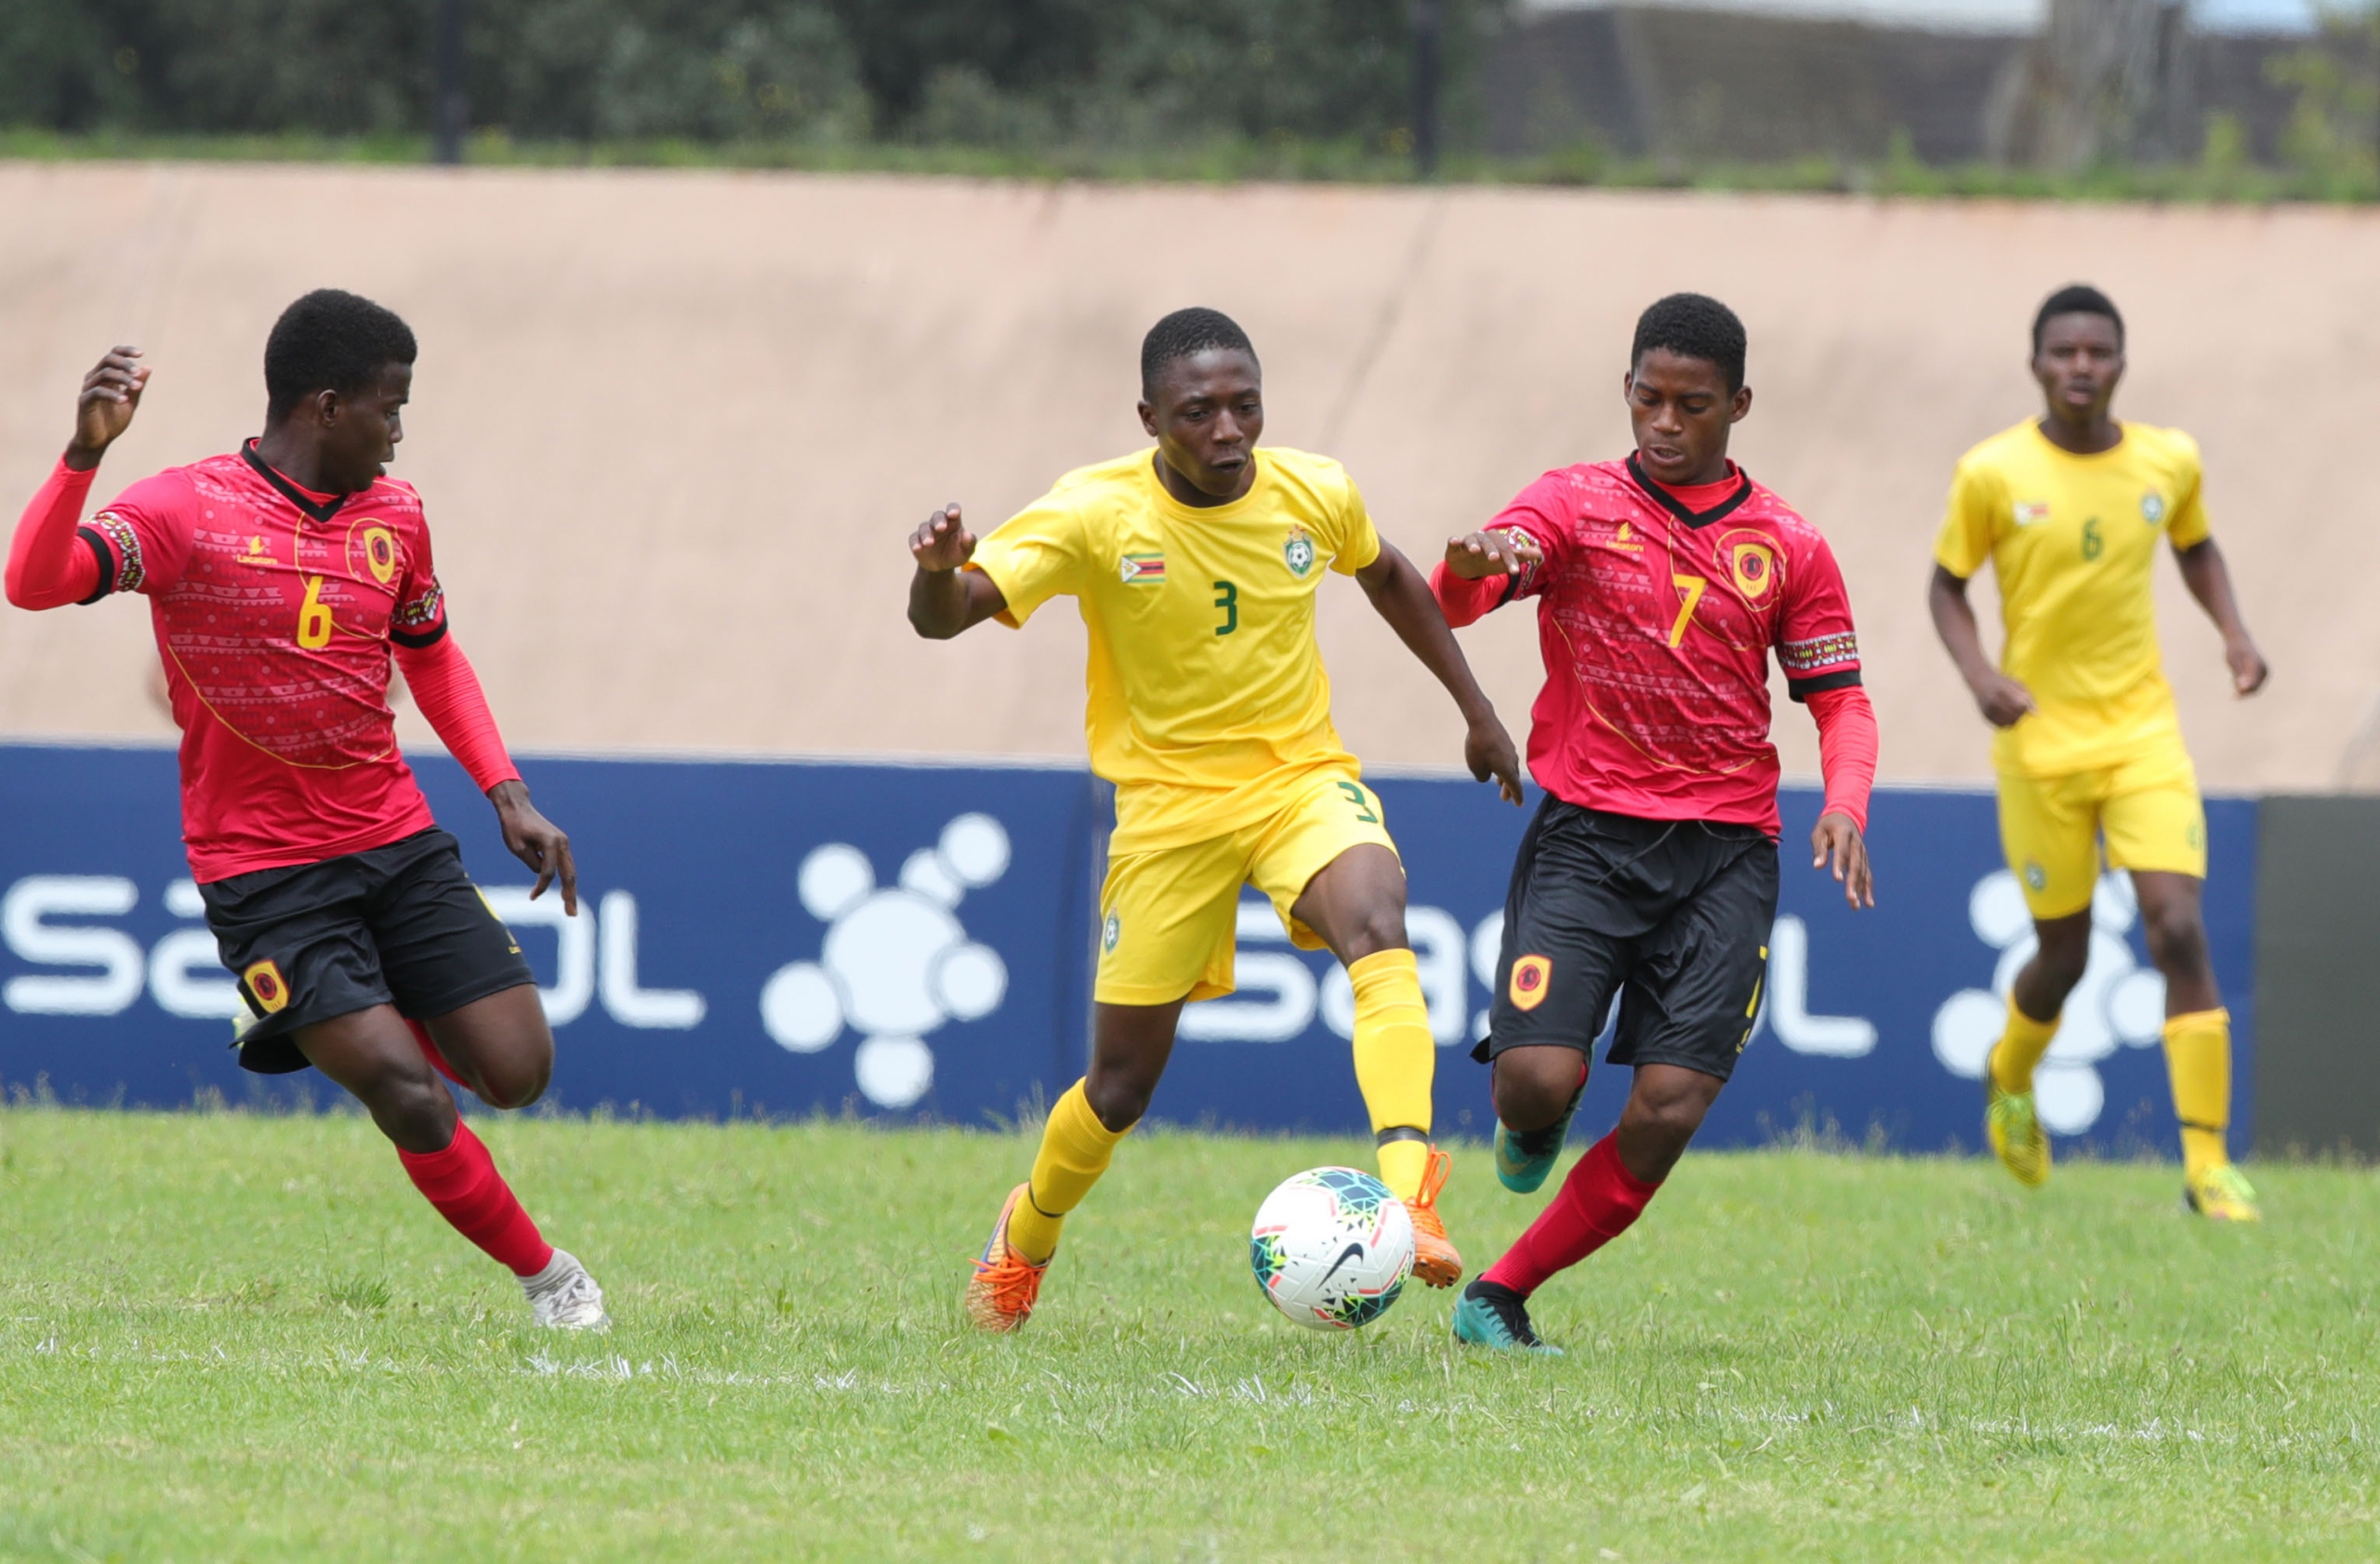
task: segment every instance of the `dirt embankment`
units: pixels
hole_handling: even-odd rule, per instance
[[[259,422],[261,338],[288,298],[324,283],[363,290],[406,313],[425,344],[398,471],[425,493],[458,631],[519,748],[1079,755],[1081,630],[1064,612],[946,648],[915,642],[902,619],[907,527],[946,498],[989,526],[1065,469],[1133,447],[1136,343],[1157,313],[1194,301],[1229,310],[1251,330],[1266,364],[1272,442],[1328,450],[1350,465],[1388,537],[1422,561],[1546,467],[1624,448],[1620,381],[1633,313],[1658,293],[1690,286],[1727,298],[1750,324],[1756,403],[1738,454],[1829,533],[1851,580],[1892,779],[1983,777],[1987,738],[1933,639],[1921,599],[1948,471],[1965,445],[2028,413],[2024,327],[2047,288],[2081,277],[2109,288],[2131,317],[2134,369],[2122,409],[2201,437],[2215,523],[2277,674],[2257,701],[2229,699],[2216,642],[2168,568],[2159,577],[2169,666],[2206,782],[2223,789],[2330,786],[2380,692],[2380,603],[2364,587],[2379,505],[2356,474],[2380,418],[2380,217],[2350,209],[2198,210],[1474,190],[1100,188],[751,175],[5,165],[0,179],[0,488],[13,510],[58,450],[80,372],[113,339],[144,343],[157,376],[140,421],[101,474],[101,497],[149,471],[230,446]],[[0,733],[166,736],[149,688],[146,616],[118,603],[41,616],[0,612]],[[1343,730],[1375,762],[1448,765],[1460,754],[1452,710],[1346,582],[1330,584],[1323,621]],[[1465,639],[1516,729],[1538,681],[1532,624],[1507,614]],[[1816,770],[1807,722],[1779,701],[1789,769]]]

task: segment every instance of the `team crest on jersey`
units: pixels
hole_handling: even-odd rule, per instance
[[[1517,958],[1513,966],[1508,986],[1508,997],[1513,1006],[1523,1011],[1533,1011],[1543,1000],[1549,990],[1552,962],[1548,957],[1538,954],[1527,954]]]
[[[2165,500],[2162,494],[2152,491],[2143,496],[2140,505],[2141,513],[2145,522],[2152,525],[2162,523],[2166,513]]]
[[[366,528],[362,536],[362,547],[365,563],[377,582],[383,586],[389,585],[396,573],[398,565],[397,549],[393,535],[384,526],[373,525]]]
[[[1748,601],[1758,603],[1770,592],[1776,578],[1775,556],[1772,548],[1765,542],[1734,542],[1729,550],[1729,566],[1735,585]]]
[[[1316,556],[1313,539],[1302,525],[1293,524],[1283,546],[1283,556],[1289,572],[1301,580],[1306,577],[1315,564]]]
[[[2020,528],[2038,524],[2048,521],[2051,508],[2047,501],[2016,502],[2013,508],[2014,524]]]
[[[1119,916],[1111,910],[1104,920],[1102,932],[1102,944],[1104,952],[1113,952],[1119,942],[1121,930]]]
[[[288,986],[275,961],[267,959],[254,963],[245,970],[242,976],[250,993],[267,1014],[278,1013],[287,1005],[290,996]]]
[[[1162,553],[1123,554],[1119,566],[1119,579],[1126,584],[1162,584],[1166,578],[1166,562]]]

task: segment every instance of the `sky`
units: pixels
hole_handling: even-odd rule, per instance
[[[2037,29],[2047,9],[2047,0],[1616,0],[1623,4],[1697,7],[1803,16],[1851,18],[1888,25],[1914,26],[1978,33],[2028,33]],[[2193,14],[2201,30],[2237,33],[2305,33],[2313,30],[2318,10],[2314,0],[2193,0]],[[1549,10],[1616,3],[1612,0],[1525,0],[1526,9]]]

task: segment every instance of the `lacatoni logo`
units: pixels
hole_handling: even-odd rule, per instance
[[[924,1038],[951,1021],[973,1021],[996,1011],[1006,994],[1007,969],[996,950],[970,939],[955,912],[969,892],[997,882],[1011,865],[1011,839],[997,818],[972,812],[949,821],[932,846],[919,848],[903,864],[896,886],[879,887],[867,855],[849,843],[833,842],[815,848],[799,867],[798,890],[803,908],[827,926],[817,961],[796,961],[779,969],[764,985],[759,1008],[770,1038],[790,1052],[811,1054],[831,1046],[847,1028],[862,1035],[853,1061],[855,1082],[868,1101],[893,1110],[915,1106],[932,1087],[934,1057]]]
[[[2066,1002],[2056,1039],[2034,1078],[2037,1110],[2044,1125],[2056,1134],[2079,1135],[2095,1125],[2105,1105],[2105,1089],[2096,1066],[2122,1046],[2149,1047],[2162,1040],[2165,982],[2154,970],[2140,968],[2124,938],[2138,914],[2128,876],[2103,875],[2094,892],[2088,961],[2083,976]],[[2006,997],[2016,975],[2038,948],[2030,918],[2015,876],[2003,869],[1981,880],[1970,894],[1970,923],[1979,939],[2001,951],[1990,991],[1968,989],[1955,994],[1937,1009],[1932,1027],[1933,1052],[1953,1075],[1978,1081],[2005,1022]]]

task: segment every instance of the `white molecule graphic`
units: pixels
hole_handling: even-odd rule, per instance
[[[761,1022],[771,1038],[791,1053],[810,1054],[827,1048],[849,1027],[862,1035],[853,1064],[857,1085],[868,1101],[891,1109],[907,1108],[925,1095],[932,1081],[933,1057],[923,1038],[950,1020],[972,1021],[996,1011],[1005,995],[1008,973],[996,950],[970,940],[954,911],[969,890],[987,886],[1003,876],[1011,861],[1011,840],[997,818],[972,812],[949,821],[934,845],[913,853],[900,870],[897,887],[879,888],[867,855],[848,843],[825,843],[804,858],[798,874],[799,899],[812,915],[828,925],[818,961],[790,963],[771,975],[760,995]]]
[[[2139,967],[2123,937],[2138,915],[2128,876],[2103,874],[2094,892],[2088,958],[2084,974],[2065,1003],[2056,1038],[2036,1074],[2035,1105],[2043,1124],[2054,1133],[2071,1136],[2088,1131],[2102,1112],[2106,1093],[2096,1065],[2121,1046],[2146,1047],[2160,1042],[2164,1016],[2164,979],[2152,969]],[[2002,952],[1990,991],[1964,989],[1942,1003],[1933,1019],[1932,1045],[1937,1057],[1954,1075],[1980,1080],[1988,1054],[2003,1029],[2006,996],[2016,974],[2038,948],[2030,917],[2014,874],[2003,869],[1981,880],[1970,895],[1969,920],[1977,936]]]

